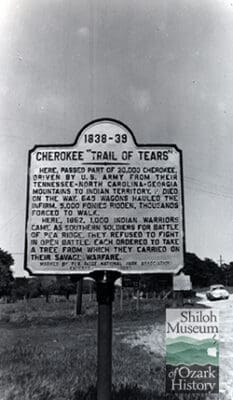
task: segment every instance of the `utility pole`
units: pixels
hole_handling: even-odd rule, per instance
[[[228,286],[228,269],[224,268],[223,271],[224,269],[225,277],[225,285]],[[220,255],[220,257],[218,261],[219,261],[219,265],[221,269],[223,266],[224,261],[222,257],[222,255]]]
[[[222,267],[223,261],[224,261],[221,254],[220,253],[220,257],[218,261],[219,261],[219,266]]]

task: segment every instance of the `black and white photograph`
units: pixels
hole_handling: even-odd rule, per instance
[[[0,338],[0,400],[233,400],[233,73],[233,1],[224,0],[0,0]]]

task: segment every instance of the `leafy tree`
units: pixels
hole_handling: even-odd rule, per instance
[[[185,265],[183,271],[186,275],[190,275],[193,286],[197,286],[202,287],[217,283],[224,283],[224,273],[214,261],[206,257],[204,260],[199,259],[194,253],[185,253]]]
[[[30,277],[28,280],[28,286],[26,296],[27,299],[39,297],[41,294],[41,283],[38,277]]]
[[[230,264],[223,263],[225,264],[222,264],[221,269],[223,276],[223,280],[225,285],[228,286],[233,286],[233,262],[228,263]]]
[[[14,263],[14,260],[11,254],[1,249],[0,250],[0,296],[8,296],[11,292],[12,287],[14,280],[12,272],[10,268]]]
[[[14,281],[14,282],[11,293],[13,300],[28,298],[29,286],[29,279],[28,279],[25,277],[16,277]]]
[[[185,256],[185,260],[183,272],[187,275],[190,275],[193,286],[200,286],[201,282],[202,282],[202,278],[205,273],[204,264],[203,266],[203,261],[196,256],[196,254],[192,253],[186,253]]]
[[[69,299],[69,297],[70,295],[75,293],[76,291],[76,287],[75,282],[72,282],[69,276],[58,276],[56,277],[57,289],[57,294],[65,296],[68,301]]]
[[[205,268],[207,273],[208,283],[208,285],[223,283],[224,283],[224,276],[223,272],[219,266],[212,260],[208,258],[205,258],[204,263]]]
[[[45,296],[47,304],[49,301],[49,296],[55,293],[56,293],[56,289],[57,287],[56,282],[56,278],[51,276],[42,276],[39,278],[40,284],[41,294]]]

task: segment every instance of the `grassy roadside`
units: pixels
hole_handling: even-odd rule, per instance
[[[97,323],[97,309],[96,302],[84,296],[83,312],[82,316],[74,317],[73,312],[74,306],[73,301],[52,301],[46,304],[44,299],[36,299],[29,302],[20,302],[13,304],[0,304],[0,400],[96,400],[96,363],[97,343],[96,339]],[[119,302],[116,298],[113,313],[113,393],[112,400],[174,400],[178,398],[174,395],[165,397],[164,392],[165,361],[164,356],[159,350],[156,354],[149,351],[142,345],[132,346],[132,342],[137,338],[139,331],[150,332],[153,323],[163,331],[165,316],[165,306],[160,301],[152,300],[143,300],[138,312],[134,301],[125,300],[123,311],[119,311]],[[207,399],[207,397],[192,395],[188,400]]]
[[[0,400],[91,400],[96,398],[95,388],[96,380],[96,359],[97,345],[96,341],[97,319],[96,301],[91,303],[84,299],[84,305],[85,313],[77,318],[73,317],[73,304],[65,302],[46,304],[43,298],[24,303],[0,305],[0,369],[1,373]],[[161,356],[156,357],[152,354],[148,354],[142,346],[132,347],[123,341],[126,336],[136,334],[138,329],[147,329],[156,319],[162,324],[164,319],[163,312],[156,304],[152,308],[144,302],[139,312],[135,311],[135,301],[123,311],[119,311],[115,303],[113,326],[113,399],[122,399],[147,400],[161,398],[163,390],[163,360]]]

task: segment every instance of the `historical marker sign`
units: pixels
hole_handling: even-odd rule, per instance
[[[92,122],[82,129],[74,145],[58,145],[36,146],[29,153],[28,192],[28,202],[27,206],[25,266],[32,274],[56,274],[87,273],[98,270],[116,270],[127,273],[156,273],[160,272],[175,273],[183,266],[183,253],[184,235],[181,152],[175,145],[137,145],[131,131],[119,121],[105,119]]]
[[[181,274],[176,276],[175,274],[173,277],[173,290],[176,291],[180,291],[185,290],[183,291],[188,291],[192,289],[192,285],[190,275],[186,275],[182,273]]]

